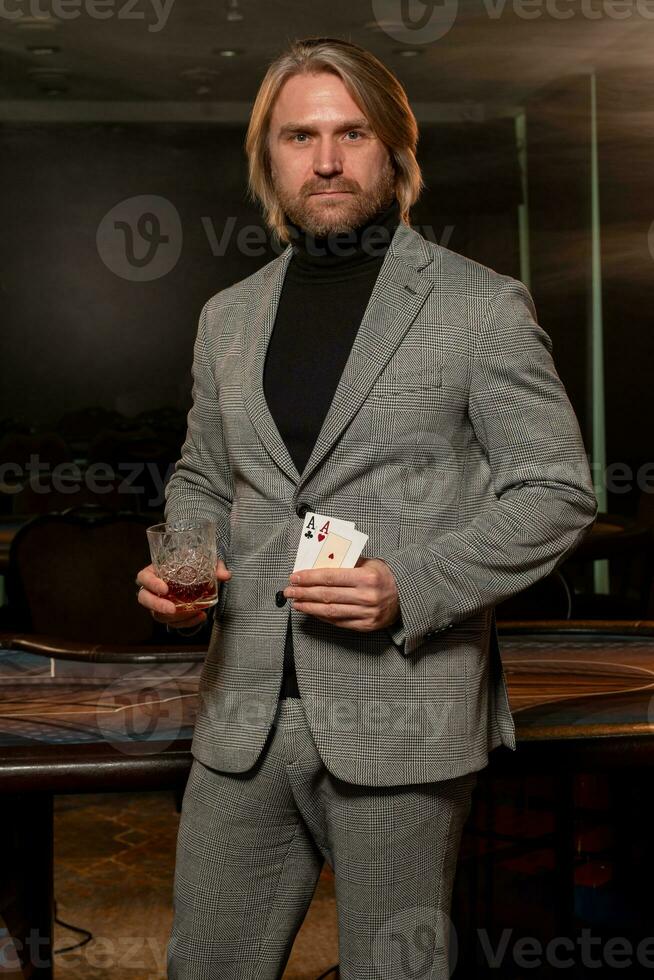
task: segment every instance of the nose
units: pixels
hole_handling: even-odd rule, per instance
[[[313,163],[313,169],[316,174],[326,178],[342,173],[343,167],[337,148],[329,141],[322,141],[317,148]]]

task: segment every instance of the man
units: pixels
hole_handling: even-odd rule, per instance
[[[201,679],[201,700],[192,747],[194,759],[182,806],[175,878],[175,918],[167,954],[170,979],[280,978],[325,860],[334,868],[342,980],[447,977],[451,893],[458,849],[476,778],[496,745],[516,746],[494,627],[493,606],[553,570],[576,545],[596,515],[596,504],[578,424],[551,359],[551,340],[536,323],[532,299],[523,284],[427,241],[408,225],[409,209],[420,193],[416,122],[398,80],[371,54],[345,41],[323,38],[295,42],[270,67],[257,96],[247,137],[251,192],[262,202],[267,223],[289,247],[255,274],[218,293],[203,307],[195,345],[193,402],[181,458],[166,488],[166,520],[200,516],[218,521],[220,597]],[[292,570],[305,516],[310,511],[352,521],[370,537],[356,568]],[[206,614],[183,620],[150,567],[139,572],[140,600],[157,618],[175,626],[201,623]]]

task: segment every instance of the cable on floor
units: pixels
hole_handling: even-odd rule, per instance
[[[57,903],[55,898],[54,903],[54,921],[58,924],[72,931],[83,934],[85,938],[79,942],[73,945],[54,950],[55,955],[72,951],[84,946],[94,937],[91,931],[69,924],[57,917]]]

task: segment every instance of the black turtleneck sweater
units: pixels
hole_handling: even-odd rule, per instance
[[[359,228],[322,237],[311,235],[287,219],[293,251],[286,273],[264,367],[264,394],[273,419],[300,474],[308,461],[346,363],[386,252],[400,219],[399,204],[396,197],[389,207],[381,211]],[[299,697],[293,654],[291,619],[289,611],[281,697]]]

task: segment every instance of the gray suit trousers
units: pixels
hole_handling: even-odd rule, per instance
[[[307,911],[325,859],[334,870],[339,939],[340,977],[348,980],[446,980],[454,966],[449,915],[454,875],[464,822],[469,813],[477,772],[446,780],[408,786],[370,787],[343,782],[328,771],[320,758],[308,726],[301,699],[289,698],[279,701],[279,711],[267,743],[255,766],[242,773],[222,773],[194,759],[183,799],[178,836],[174,889],[174,921],[167,949],[168,980],[277,980],[281,978],[297,933]]]

